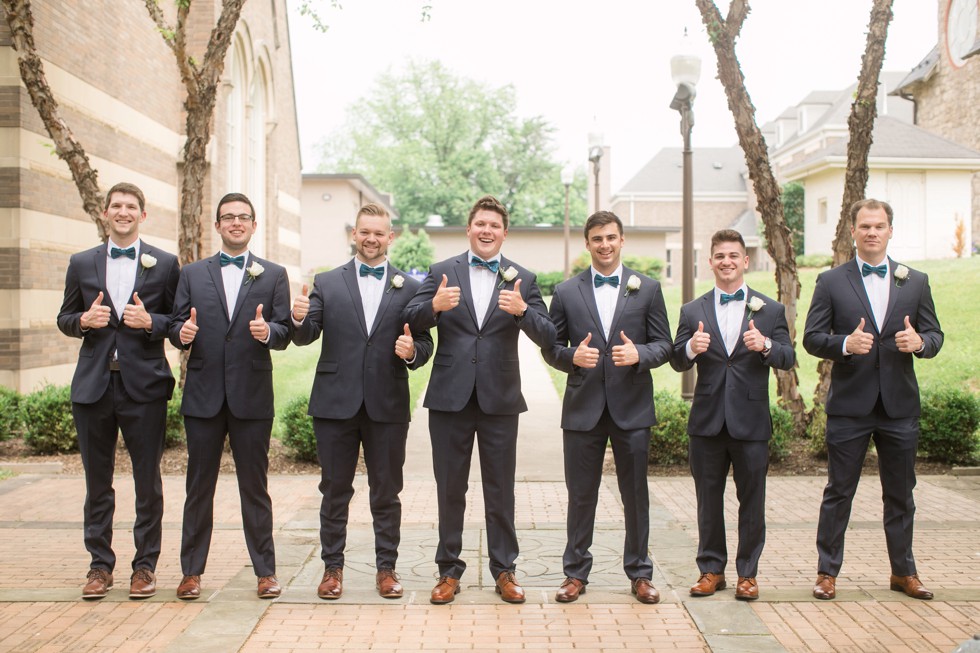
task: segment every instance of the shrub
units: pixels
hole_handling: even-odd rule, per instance
[[[558,272],[546,272],[537,274],[537,282],[541,295],[544,296],[553,295],[555,286],[556,286],[564,280],[564,273],[560,271]]]
[[[308,397],[299,396],[290,401],[280,416],[281,425],[280,430],[280,438],[293,457],[299,460],[316,463],[318,460],[316,442],[313,427],[313,419],[307,414],[309,401]]]
[[[769,442],[770,461],[781,461],[789,454],[789,443],[794,435],[794,423],[792,414],[788,410],[777,404],[770,404],[770,413],[772,424],[772,437]]]
[[[651,442],[649,460],[650,464],[674,464],[683,463],[688,460],[688,445],[687,426],[690,407],[687,401],[667,391],[660,390],[655,393],[655,403],[658,423],[651,430]]]
[[[389,258],[394,266],[407,272],[417,271],[424,272],[428,270],[434,260],[435,248],[426,232],[420,228],[416,234],[412,234],[406,226],[393,243],[389,251]]]
[[[167,410],[164,448],[172,448],[183,444],[186,440],[183,417],[180,412],[182,397],[182,392],[179,388],[175,388],[173,395],[167,406]]]
[[[662,272],[664,265],[662,260],[652,257],[627,255],[622,257],[622,261],[623,265],[657,280],[662,279]],[[591,256],[587,250],[572,261],[572,274],[575,275],[587,269],[591,266]]]
[[[37,454],[49,454],[73,452],[78,450],[77,436],[73,420],[69,386],[55,386],[50,385],[21,399],[21,409],[25,427],[24,438],[26,444]]]
[[[922,393],[919,448],[931,459],[951,464],[957,463],[968,464],[977,461],[980,453],[980,434],[977,429],[980,424],[980,400],[969,391],[956,387],[949,387],[936,390],[929,390]]]
[[[827,420],[825,411],[822,406],[812,410],[812,417],[807,428],[807,436],[809,439],[808,451],[813,455],[823,459],[828,457],[826,442],[826,424]]]
[[[21,396],[15,391],[6,387],[0,386],[0,441],[11,439],[17,436],[21,433],[23,426],[20,409]]]
[[[831,255],[813,254],[808,255],[800,255],[796,257],[796,264],[798,268],[822,268],[831,266],[833,259]]]

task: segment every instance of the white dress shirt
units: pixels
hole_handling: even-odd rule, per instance
[[[245,251],[243,254],[245,258],[242,268],[238,268],[237,265],[229,264],[221,267],[221,271],[227,306],[229,321],[234,313],[240,291],[242,287],[246,268],[248,267],[249,261],[249,252]],[[255,316],[249,316],[250,321]]]
[[[875,273],[862,277],[863,282],[872,310],[875,323],[880,334],[883,324],[883,320],[888,304],[890,288],[890,267],[887,257],[882,262],[886,268],[885,277],[880,277]],[[860,272],[866,262],[856,256],[855,262]]]
[[[482,266],[469,266],[469,272],[470,284],[473,297],[474,308],[477,319],[478,327],[482,329],[483,324],[489,309],[495,285],[500,281],[499,272],[495,273]],[[495,257],[489,258],[487,262],[496,261],[500,264],[500,257],[499,252]],[[475,255],[472,251],[468,251],[467,258],[468,264]]]
[[[121,320],[125,306],[131,300],[135,285],[138,262],[140,255],[140,239],[136,240],[131,246],[135,248],[135,258],[133,259],[123,256],[113,259],[110,253],[113,247],[120,248],[110,238],[107,246],[106,285],[117,318]]]
[[[386,287],[385,283],[387,276],[387,259],[375,266],[367,266],[372,267],[384,266],[384,273],[381,280],[370,274],[360,276],[360,266],[365,263],[355,256],[353,261],[363,308],[367,333],[370,334]]]
[[[619,276],[619,284],[616,288],[607,283],[595,288],[595,276],[600,273],[592,266],[591,268],[594,295],[605,340],[609,343],[610,331],[620,290],[625,287],[623,276],[623,268],[621,264],[611,274],[602,276]]]
[[[714,290],[714,301],[716,317],[724,342],[726,351],[730,357],[740,339],[742,321],[745,315],[746,302],[748,295],[748,287],[744,284],[739,288],[743,293],[743,300],[731,300],[722,306],[720,299],[723,291],[716,286]]]

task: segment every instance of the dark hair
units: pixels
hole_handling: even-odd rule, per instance
[[[141,212],[145,212],[145,199],[143,193],[140,188],[133,184],[126,182],[120,182],[115,185],[107,192],[105,202],[104,210],[107,210],[111,201],[111,198],[114,193],[123,193],[135,196],[138,200],[139,207]]]
[[[504,230],[507,230],[509,226],[509,215],[507,209],[494,197],[490,195],[486,195],[477,200],[471,209],[469,213],[467,225],[471,224],[477,212],[481,210],[496,212],[502,217]]]
[[[744,253],[747,249],[743,237],[738,231],[731,229],[723,229],[714,233],[711,238],[711,244],[710,251],[712,254],[716,246],[725,242],[736,242],[740,244]]]
[[[216,222],[220,222],[221,210],[222,206],[228,203],[235,202],[242,202],[247,204],[250,208],[253,219],[257,220],[257,216],[254,207],[248,197],[241,193],[228,193],[219,200],[216,210]]]
[[[603,210],[593,213],[586,221],[584,229],[584,237],[587,242],[589,238],[589,232],[594,228],[603,226],[614,223],[617,225],[619,233],[622,236],[624,232],[623,224],[620,218],[610,211]]]
[[[871,198],[861,200],[857,201],[852,204],[849,211],[852,226],[856,225],[856,219],[857,215],[861,209],[866,208],[873,210],[884,209],[887,217],[889,226],[892,226],[893,220],[893,208],[886,202]]]

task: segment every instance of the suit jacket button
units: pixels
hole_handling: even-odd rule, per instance
[[[226,342],[230,342],[232,341],[232,337],[229,335],[225,337]]]
[[[474,363],[474,365],[477,361],[476,357],[475,359],[474,357],[472,360],[471,358],[471,363]]]
[[[369,340],[366,344],[366,346],[370,347],[372,343]]]

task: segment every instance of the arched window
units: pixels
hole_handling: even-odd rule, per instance
[[[240,39],[236,38],[232,48],[228,79],[230,87],[226,105],[225,166],[226,171],[225,188],[222,193],[242,191],[243,187],[242,162],[243,150],[243,133],[245,109],[246,65],[243,46]]]
[[[265,70],[263,66],[257,66],[250,85],[246,121],[246,192],[255,206],[260,218],[259,227],[253,237],[253,249],[257,254],[264,255],[266,235],[270,226],[268,204],[266,200],[266,126],[267,119]]]

